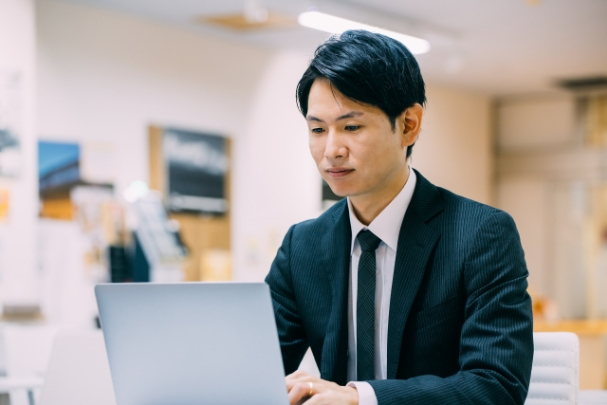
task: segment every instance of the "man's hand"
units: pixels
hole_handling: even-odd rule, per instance
[[[314,377],[302,371],[297,371],[286,377],[289,401],[291,405],[302,404],[304,401],[306,405],[358,405],[358,393],[355,388],[347,386],[340,386],[337,384]]]

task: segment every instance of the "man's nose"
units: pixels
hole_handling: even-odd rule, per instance
[[[328,159],[338,159],[346,157],[347,153],[347,149],[344,144],[342,137],[335,133],[335,131],[330,130],[328,132],[325,150],[325,157]]]

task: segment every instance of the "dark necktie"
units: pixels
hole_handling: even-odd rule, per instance
[[[367,230],[363,230],[357,235],[362,251],[360,258],[358,269],[357,315],[357,381],[373,380],[375,378],[374,365],[375,312],[376,268],[376,262],[375,251],[381,242],[379,238],[371,232]]]

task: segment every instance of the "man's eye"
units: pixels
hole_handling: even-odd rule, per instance
[[[355,131],[359,129],[361,127],[357,125],[347,125],[346,127],[345,125],[345,130],[348,131]]]
[[[324,129],[322,128],[313,128],[312,127],[311,132],[316,133],[320,133],[324,132]]]

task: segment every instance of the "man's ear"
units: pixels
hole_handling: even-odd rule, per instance
[[[406,109],[397,119],[400,125],[398,126],[402,136],[402,147],[413,145],[417,141],[421,127],[424,112],[423,108],[419,103],[415,103],[414,105]]]

